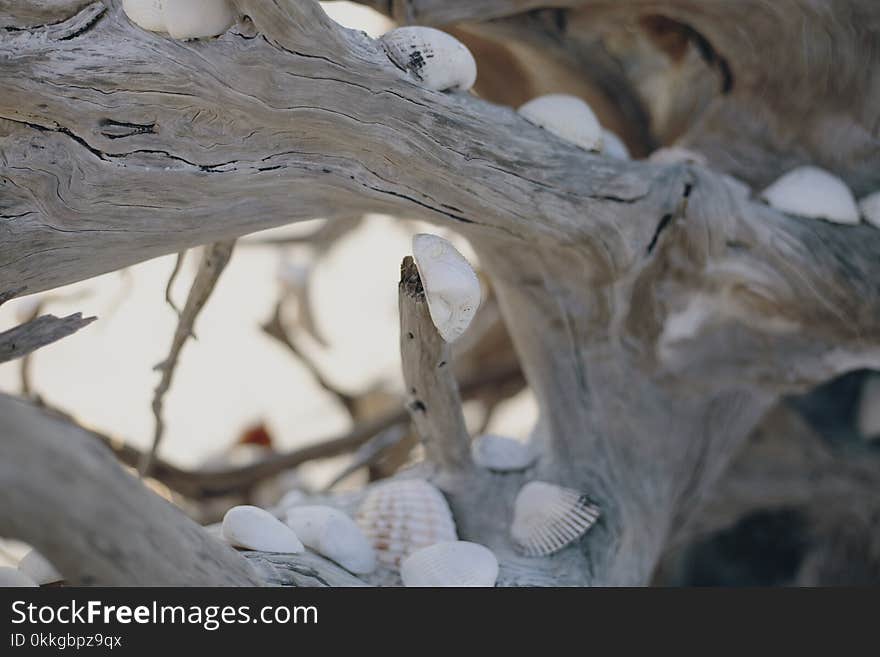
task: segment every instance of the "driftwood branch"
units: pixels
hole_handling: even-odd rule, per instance
[[[414,260],[408,256],[402,262],[399,289],[400,341],[403,375],[407,396],[406,406],[424,445],[428,460],[442,468],[465,470],[471,462],[470,449],[470,437],[465,423],[457,384],[453,371],[451,347],[440,336],[430,316],[424,290]]]
[[[59,318],[52,315],[44,315],[1,333],[0,334],[0,363],[25,357],[38,349],[71,335],[94,321],[97,317],[82,318],[81,312],[63,318]]]
[[[0,485],[5,501],[0,507],[0,535],[26,541],[48,558],[71,583],[81,585],[127,586],[186,586],[253,585],[262,583],[252,569],[232,549],[213,538],[166,501],[153,494],[117,464],[112,454],[83,430],[49,416],[36,407],[7,396],[0,396]]]

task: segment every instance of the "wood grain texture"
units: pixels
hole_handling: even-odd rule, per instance
[[[145,488],[135,477],[124,471],[109,451],[85,432],[24,402],[2,395],[0,399],[0,488],[4,498],[0,510],[0,535],[20,539],[32,545],[58,568],[68,582],[77,585],[132,586],[190,586],[259,585],[262,581],[248,564],[229,547],[215,539],[170,504]]]
[[[64,338],[76,332],[94,321],[95,317],[83,318],[80,312],[63,318],[59,318],[52,315],[44,315],[8,330],[0,334],[0,363],[24,357],[40,348]]]

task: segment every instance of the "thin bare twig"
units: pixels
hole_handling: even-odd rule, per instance
[[[187,249],[177,253],[175,263],[166,285],[165,292],[165,300],[179,317],[182,313],[175,303],[172,297],[172,289],[175,281],[181,269],[187,253]]]
[[[164,422],[162,413],[164,398],[170,388],[180,353],[187,340],[192,334],[193,327],[197,317],[212,293],[219,278],[229,261],[235,244],[235,240],[211,243],[205,247],[198,271],[193,282],[185,305],[180,315],[168,357],[155,368],[163,374],[155,390],[152,403],[155,425],[152,447],[144,456],[137,468],[142,476],[148,475],[164,433]]]
[[[45,315],[20,325],[0,334],[0,363],[23,357],[42,347],[57,341],[74,333],[94,321],[96,317],[83,318],[81,313],[76,313],[63,318],[59,318],[53,315]]]

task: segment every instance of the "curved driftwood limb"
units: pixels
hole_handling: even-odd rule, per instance
[[[0,395],[0,485],[4,501],[0,508],[0,535],[20,539],[32,545],[58,568],[68,582],[79,585],[130,586],[186,586],[255,585],[262,584],[253,569],[230,548],[213,538],[166,501],[153,494],[117,464],[112,454],[83,430],[52,417],[28,403]]]
[[[0,334],[0,363],[25,357],[40,348],[67,337],[96,320],[96,317],[83,318],[80,312],[63,318],[59,318],[52,315],[44,315],[8,330]]]
[[[136,29],[109,0],[92,23],[79,14],[62,26],[3,34],[0,118],[0,288],[39,291],[166,253],[301,219],[386,210],[453,226],[470,240],[492,282],[541,414],[542,458],[528,475],[446,474],[436,480],[449,496],[462,536],[490,545],[502,561],[502,581],[511,583],[646,584],[673,531],[697,511],[752,429],[780,395],[856,367],[880,363],[880,230],[786,217],[754,201],[706,167],[615,161],[588,154],[527,123],[517,113],[466,95],[427,92],[390,63],[378,43],[332,24],[314,2],[237,1],[247,19],[218,39],[182,43]],[[869,99],[874,89],[866,80],[837,81],[809,102],[810,115],[790,129],[811,147],[774,160],[780,136],[760,137],[780,107],[764,100],[768,113],[742,113],[759,119],[740,134],[770,161],[744,177],[755,183],[790,161],[807,158],[834,169],[858,192],[880,183]],[[548,559],[524,559],[513,554],[508,535],[512,501],[523,482],[536,477],[588,493],[602,509],[602,519],[581,541]],[[815,132],[840,105],[841,83],[853,103],[828,134],[847,134],[846,161],[827,161],[828,138],[819,141]],[[705,3],[631,1],[610,5],[667,13],[702,30],[702,22],[682,14]],[[734,81],[729,103],[750,102],[749,78],[731,63]],[[800,62],[791,97],[799,99],[815,65],[809,57]],[[860,35],[871,29],[871,7],[861,25],[842,20],[833,27],[833,45],[848,25]],[[730,39],[705,31],[720,56],[730,59]],[[729,156],[747,167],[753,152],[744,147]],[[246,476],[267,472],[259,463]],[[877,72],[873,59],[862,70]]]

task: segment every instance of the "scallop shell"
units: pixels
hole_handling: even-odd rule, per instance
[[[376,555],[369,541],[356,523],[342,511],[331,507],[314,505],[289,508],[286,514],[286,521],[308,547],[339,564],[351,572],[357,574],[369,574],[376,568]]]
[[[582,536],[593,526],[599,516],[599,509],[590,503],[586,496],[574,490],[539,481],[532,481],[523,486],[515,500],[513,521],[511,527],[511,536],[516,547],[527,556],[544,556],[555,553]]]
[[[25,587],[36,587],[39,585],[25,573],[16,568],[10,567],[0,567],[0,588]]]
[[[164,0],[163,7],[163,14],[166,30],[172,38],[179,39],[201,38],[218,36],[226,31],[235,21],[235,14],[231,5],[227,0]]]
[[[621,160],[631,160],[631,156],[627,147],[617,134],[607,129],[602,130],[603,143],[602,154],[614,159]]]
[[[865,221],[880,229],[880,190],[861,199],[858,205],[861,215]]]
[[[603,132],[598,120],[588,104],[578,97],[565,94],[547,94],[535,98],[522,105],[517,111],[527,120],[561,138],[589,151],[601,151],[603,147]]]
[[[388,56],[396,66],[412,74],[427,88],[437,91],[456,90],[467,91],[475,84],[477,73],[476,62],[467,47],[451,35],[433,28],[417,26],[407,26],[392,30],[384,35],[380,39]]]
[[[451,343],[463,334],[470,324],[481,302],[481,290],[478,278],[472,267],[450,242],[438,236],[427,234],[416,234],[412,242],[413,256],[418,269],[424,289],[431,317],[442,338]]]
[[[783,212],[804,217],[825,219],[832,222],[846,224],[859,224],[859,212],[852,194],[844,182],[827,171],[811,166],[803,166],[790,171],[778,179],[761,193],[761,198],[771,206]]]
[[[287,553],[298,553],[304,551],[304,546],[293,530],[267,511],[255,506],[244,505],[234,507],[228,510],[223,519],[221,533],[224,539],[232,545],[237,547],[268,552]]]
[[[537,454],[528,445],[513,439],[497,435],[485,434],[474,439],[471,447],[472,457],[475,463],[479,466],[495,472],[509,472],[525,470],[537,461]]]
[[[401,562],[400,572],[403,583],[408,587],[493,587],[498,577],[499,567],[497,559],[489,549],[476,543],[460,541],[438,543],[415,551]]]
[[[704,155],[686,148],[677,146],[669,146],[660,148],[652,152],[647,159],[651,162],[661,164],[667,164],[686,163],[707,166],[708,162]]]
[[[163,9],[166,0],[123,0],[122,6],[125,13],[131,21],[143,29],[150,31],[161,32],[166,31]]]
[[[427,481],[416,479],[385,482],[372,486],[363,501],[356,515],[356,521],[373,544],[380,563],[387,567],[398,569],[403,559],[417,550],[439,543],[457,540],[455,524],[451,512],[443,494]]]
[[[19,569],[40,585],[63,581],[64,577],[59,572],[52,563],[35,550],[30,550],[21,560],[18,565]]]

